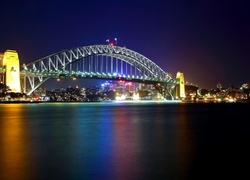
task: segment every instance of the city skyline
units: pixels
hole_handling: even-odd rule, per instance
[[[238,87],[245,83],[249,82],[249,66],[250,49],[249,44],[250,38],[249,34],[250,26],[248,9],[249,5],[247,1],[234,2],[230,1],[221,2],[213,1],[206,2],[196,1],[188,2],[184,1],[172,2],[168,1],[164,2],[160,1],[148,2],[138,0],[134,1],[94,1],[88,2],[76,1],[72,2],[68,1],[47,1],[27,3],[18,1],[4,2],[0,3],[1,7],[12,7],[3,9],[0,19],[3,26],[0,31],[1,42],[0,45],[0,53],[8,49],[13,49],[17,51],[19,55],[20,63],[26,63],[32,61],[61,50],[76,47],[95,44],[106,44],[107,39],[114,42],[117,37],[117,46],[124,46],[141,54],[149,58],[162,68],[164,71],[172,73],[174,78],[178,71],[183,72],[186,81],[196,84],[201,88],[214,89],[219,82],[225,87],[233,85]]]

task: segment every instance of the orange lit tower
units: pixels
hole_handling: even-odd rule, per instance
[[[6,50],[5,54],[4,52],[3,60],[2,64],[5,70],[5,85],[10,87],[8,88],[10,88],[12,92],[20,92],[21,87],[20,86],[20,65],[19,61],[18,54],[15,50]]]
[[[187,97],[185,95],[185,87],[184,74],[178,71],[176,76],[176,80],[179,81],[179,88],[175,89],[177,90],[176,94],[179,98],[183,98]]]

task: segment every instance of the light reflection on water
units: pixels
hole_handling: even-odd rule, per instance
[[[28,160],[32,155],[32,151],[30,146],[29,135],[27,129],[27,120],[23,117],[25,117],[25,112],[22,106],[18,104],[14,105],[3,107],[5,110],[1,109],[1,117],[0,132],[1,136],[0,151],[0,155],[1,163],[0,163],[2,179],[8,179],[11,177],[17,177],[21,179],[28,179],[29,176],[32,176],[32,172],[30,168],[33,163]]]
[[[159,179],[187,179],[199,174],[198,170],[206,174],[206,170],[199,169],[200,165],[206,167],[209,160],[199,155],[208,153],[207,149],[200,145],[206,143],[200,138],[205,137],[210,137],[209,142],[205,147],[213,147],[213,143],[217,144],[218,149],[226,149],[226,147],[218,145],[217,138],[220,138],[219,131],[213,131],[216,135],[209,136],[211,129],[207,130],[206,127],[211,126],[211,122],[220,127],[219,120],[213,116],[211,112],[217,112],[217,108],[211,107],[207,105],[194,105],[159,103],[138,104],[134,103],[44,103],[40,104],[0,104],[0,111],[1,115],[0,124],[0,157],[1,161],[0,166],[0,179],[120,179]],[[229,137],[233,136],[227,132]],[[217,157],[216,152],[213,156]],[[204,163],[202,159],[206,160]]]

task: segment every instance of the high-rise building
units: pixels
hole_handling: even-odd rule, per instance
[[[184,74],[178,71],[176,75],[176,79],[179,83],[179,84],[176,89],[176,95],[180,98],[184,98],[186,97],[185,92],[185,87]]]
[[[10,88],[12,92],[21,92],[20,79],[20,65],[19,61],[18,54],[15,50],[6,50],[6,51],[3,56],[2,65],[3,69],[5,70],[4,83],[4,84]]]

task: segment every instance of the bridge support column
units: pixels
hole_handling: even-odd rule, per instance
[[[154,84],[155,87],[164,98],[170,100],[174,100],[173,90],[175,86],[172,84],[162,83],[161,83]]]

